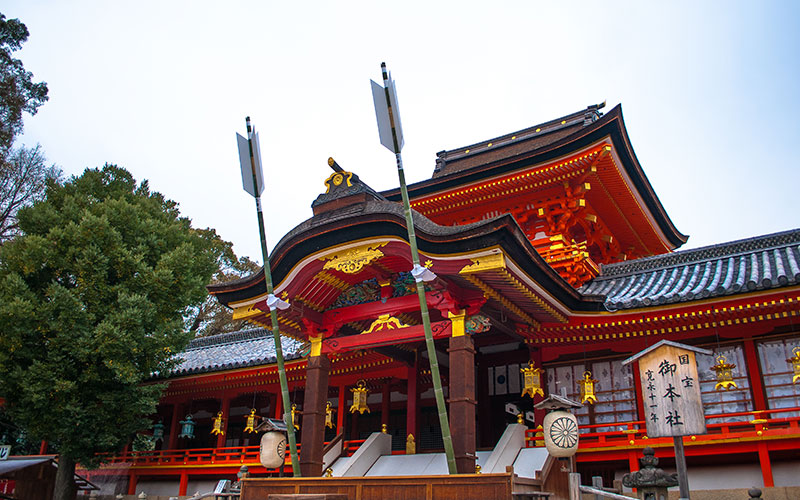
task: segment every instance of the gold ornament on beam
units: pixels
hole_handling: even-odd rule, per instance
[[[325,426],[333,430],[334,426],[333,418],[334,414],[332,405],[329,400],[326,405],[325,422]]]
[[[524,379],[523,390],[521,396],[529,395],[532,399],[536,395],[544,396],[541,380],[541,375],[544,371],[543,369],[535,367],[534,363],[531,360],[528,367],[524,367],[520,369]]]
[[[716,373],[717,382],[715,386],[715,390],[724,389],[728,390],[738,388],[737,384],[733,379],[732,370],[737,365],[727,362],[726,358],[722,355],[718,355],[716,359],[717,363],[710,368]]]
[[[591,372],[587,370],[583,375],[583,380],[579,380],[581,402],[584,403],[594,404],[597,400],[595,393],[595,385],[599,381],[592,378]]]
[[[223,422],[223,415],[222,411],[219,411],[216,416],[212,420],[212,429],[211,434],[220,435],[225,434],[222,428]]]
[[[791,352],[795,355],[785,360],[792,365],[793,371],[793,375],[792,382],[796,383],[800,382],[800,347],[795,347]]]
[[[351,414],[358,412],[362,415],[364,412],[371,413],[367,405],[367,400],[368,390],[364,380],[359,380],[356,388],[351,389],[353,396],[353,403],[350,409]]]
[[[261,418],[256,414],[256,408],[252,408],[250,414],[246,416],[246,426],[244,429],[244,433],[253,433],[257,432],[255,428],[257,418]]]

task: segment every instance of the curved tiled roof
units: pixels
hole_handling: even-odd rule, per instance
[[[603,266],[600,276],[580,288],[580,293],[605,296],[605,307],[610,311],[688,301],[800,284],[800,229],[783,232],[663,255]]]
[[[171,376],[176,376],[226,370],[251,366],[268,364],[276,362],[275,349],[272,331],[264,328],[257,328],[199,338],[192,340],[186,350],[177,355],[183,360],[171,371]],[[285,360],[297,359],[301,357],[302,344],[295,340],[282,336],[282,349]]]

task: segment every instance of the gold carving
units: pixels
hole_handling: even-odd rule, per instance
[[[264,313],[260,310],[253,303],[252,305],[246,306],[238,307],[233,310],[233,318],[231,319],[238,320],[251,318]]]
[[[481,272],[498,269],[502,269],[506,267],[503,253],[498,253],[485,256],[474,259],[471,259],[473,263],[464,267],[460,270],[460,274],[464,274]]]
[[[373,261],[385,256],[378,248],[385,246],[387,242],[381,243],[375,243],[354,248],[349,249],[341,253],[321,258],[320,260],[328,260],[323,267],[323,270],[331,269],[349,274],[354,274],[360,272],[363,267]]]
[[[345,182],[348,187],[352,187],[352,178],[353,174],[351,172],[343,171],[341,172],[335,172],[328,177],[325,181],[326,189],[326,194],[330,192],[332,186],[338,186]]]
[[[366,334],[384,330],[400,329],[409,327],[409,325],[403,323],[398,319],[387,314],[382,314],[370,326],[367,330],[363,331],[362,334]]]

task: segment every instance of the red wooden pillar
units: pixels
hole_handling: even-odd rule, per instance
[[[766,402],[765,391],[761,374],[760,365],[756,348],[752,339],[748,338],[743,341],[746,364],[746,370],[753,398],[754,410],[767,410]]]
[[[138,482],[138,477],[135,472],[130,472],[129,479],[128,490],[127,494],[130,495],[135,495]]]
[[[274,406],[275,410],[274,414],[274,418],[283,421],[282,406],[282,400],[281,393],[279,392],[275,394],[275,402]]]
[[[407,376],[407,405],[406,428],[406,435],[413,435],[416,442],[419,442],[418,423],[419,403],[418,380],[418,365],[419,363],[418,356],[415,356],[415,360],[413,364],[408,367]]]
[[[459,310],[459,314],[447,313],[453,324],[452,330],[453,334],[449,342],[449,371],[450,375],[449,396],[450,426],[456,465],[458,473],[474,473],[476,461],[475,384],[475,370],[474,361],[475,355],[474,342],[464,329],[465,312]]]
[[[42,440],[40,444],[39,455],[45,455],[47,452],[47,448],[48,446],[47,441],[43,440]]]
[[[223,417],[222,425],[222,429],[223,433],[218,435],[216,441],[216,448],[220,448],[224,447],[227,437],[227,432],[229,420],[230,414],[229,416],[230,411],[231,395],[225,392],[222,397],[221,405],[222,419]]]
[[[173,411],[169,431],[169,437],[167,449],[173,450],[178,448],[177,447],[179,431],[179,421],[181,417],[181,411],[182,407],[178,402],[173,405]]]
[[[306,381],[303,406],[303,429],[299,463],[302,477],[321,477],[323,470],[323,455],[326,407],[330,367],[331,363],[327,356],[323,354],[312,355],[308,359],[306,371]]]
[[[382,425],[386,425],[388,429],[389,421],[390,406],[391,388],[389,382],[385,381],[382,387],[382,393],[381,416],[381,421]]]
[[[771,464],[766,442],[762,441],[758,443],[758,454],[762,475],[764,487],[774,487],[774,482]]]
[[[345,385],[340,385],[338,392],[337,424],[337,435],[340,433],[344,433],[345,420],[347,408],[346,409],[347,397],[347,389]]]
[[[181,496],[187,495],[188,483],[188,471],[182,471],[180,475],[179,490],[178,495]]]

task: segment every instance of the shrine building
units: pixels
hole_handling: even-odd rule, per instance
[[[800,466],[800,229],[688,250],[678,250],[687,240],[670,219],[636,157],[618,106],[604,113],[598,104],[574,113],[509,134],[437,154],[432,178],[408,186],[421,263],[438,276],[425,287],[459,474],[511,464],[519,474],[536,477],[520,463],[490,463],[489,457],[510,424],[526,426],[524,448],[542,448],[541,424],[544,412],[533,407],[548,394],[562,394],[583,404],[577,411],[580,435],[575,467],[586,477],[601,475],[610,482],[637,468],[644,446],[654,448],[663,468],[674,467],[672,439],[647,437],[648,405],[635,362],[623,366],[622,361],[664,339],[710,350],[713,355],[696,355],[707,433],[683,437],[693,489],[724,488],[718,472],[726,470],[726,486],[800,486],[796,472]],[[274,293],[292,305],[278,314],[293,412],[297,423],[301,476],[337,475],[337,465],[325,456],[331,442],[342,442],[339,458],[352,456],[374,432],[391,435],[391,455],[442,453],[442,442],[410,252],[399,189],[378,193],[358,178],[358,164],[319,175],[321,193],[311,204],[311,216],[283,237],[270,256]],[[184,362],[165,380],[168,384],[153,420],[159,438],[153,451],[126,450],[89,478],[96,484],[116,466],[124,467],[128,493],[186,494],[220,478],[234,479],[243,464],[252,476],[272,477],[280,474],[259,464],[259,434],[246,429],[248,416],[280,418],[283,413],[263,271],[233,282],[209,286],[210,293],[255,329],[194,340],[182,355]],[[353,400],[357,390],[367,391],[366,404]],[[288,452],[284,472],[291,475]]]

